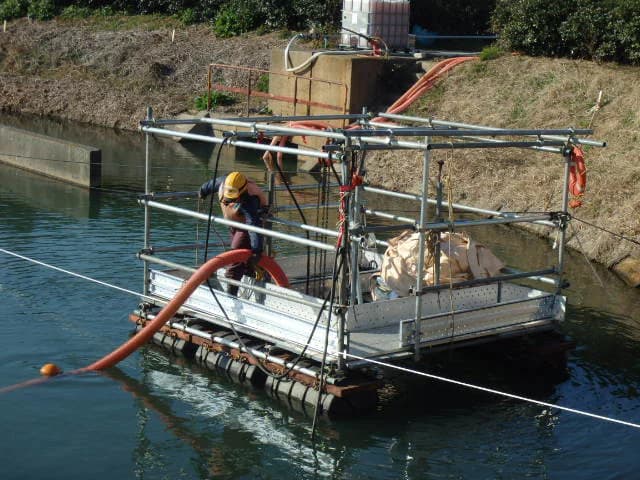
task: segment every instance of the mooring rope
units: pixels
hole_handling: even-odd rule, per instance
[[[459,386],[501,396],[508,398],[568,412],[600,420],[640,429],[640,424],[630,422],[600,415],[577,409],[541,401],[535,399],[493,389],[445,377],[407,368],[401,366],[366,358],[345,352],[340,352],[334,351],[334,355],[341,355],[380,366],[393,369],[400,371],[417,375]]]
[[[638,241],[629,237],[619,234],[587,221],[576,217],[571,214],[571,219],[575,220],[602,231],[623,240],[627,241],[636,245],[640,245],[640,241]]]
[[[146,299],[153,300],[153,297],[147,296],[141,293],[121,287],[71,271],[25,256],[2,248],[0,248],[0,252],[47,268],[73,276],[81,279],[117,290],[122,292],[141,297]]]
[[[440,381],[451,384],[524,402],[555,409],[595,419],[630,427],[640,429],[640,424],[635,423],[604,416],[573,408],[567,407],[485,387],[453,379],[376,360],[359,356],[343,351],[332,351],[331,355],[347,357],[380,366]],[[151,299],[151,297],[145,296],[140,293],[64,269],[34,259],[5,249],[0,248],[0,252],[48,268],[85,280],[123,292],[145,298]],[[41,378],[35,381],[25,382],[24,386],[41,383]],[[0,389],[0,393],[12,390],[9,388]],[[308,345],[311,350],[319,350]]]
[[[54,270],[110,288],[148,300],[158,301],[156,297],[147,296],[142,293],[127,289],[71,271],[13,252],[0,248],[0,252],[50,269]],[[321,349],[312,346],[309,342],[305,343],[295,340],[291,340],[292,343],[302,348],[308,348],[318,353],[322,353]],[[195,306],[191,306],[190,309],[197,313],[209,313]],[[262,330],[258,328],[253,329],[262,334],[272,335],[272,331]],[[243,323],[229,319],[228,322],[237,325],[244,325]],[[325,308],[321,306],[321,311]]]

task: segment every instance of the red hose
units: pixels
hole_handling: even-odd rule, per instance
[[[468,61],[477,59],[477,57],[457,57],[441,61],[436,64],[387,109],[386,113],[398,114],[404,111],[422,95],[428,90],[434,86],[436,82],[441,76],[460,64]],[[374,121],[378,122],[389,121],[388,119],[380,118],[375,118]]]
[[[159,330],[177,311],[196,289],[220,268],[233,263],[247,262],[252,253],[249,249],[240,249],[222,253],[209,260],[198,269],[181,288],[170,302],[158,313],[154,319],[150,322],[134,336],[115,350],[97,361],[85,367],[68,372],[62,375],[70,375],[92,371],[102,370],[114,366],[150,340],[155,332]],[[287,276],[273,258],[263,255],[257,265],[268,272],[277,285],[283,287],[289,287],[289,282]],[[0,388],[0,394],[5,393],[25,387],[46,382],[52,377],[40,377],[6,387]]]
[[[416,82],[386,110],[386,113],[398,114],[409,108],[420,96],[433,87],[440,78],[446,73],[460,64],[472,60],[477,60],[477,57],[466,56],[468,57],[458,57],[447,59],[437,63]],[[290,127],[306,128],[312,130],[328,130],[332,127],[327,123],[319,121],[307,120],[288,123]],[[373,119],[374,122],[389,122],[389,119],[379,117]],[[360,128],[360,124],[354,123],[346,127],[346,129],[355,129]],[[265,162],[271,159],[271,155],[268,151],[264,156]],[[278,142],[275,137],[271,144],[273,145]],[[281,155],[279,152],[277,160],[281,161]]]
[[[170,302],[157,314],[155,318],[134,336],[114,351],[92,364],[76,372],[101,370],[117,364],[151,339],[154,333],[160,329],[177,311],[196,289],[210,277],[217,270],[227,265],[244,262],[248,260],[252,254],[251,250],[244,249],[225,252],[209,260],[198,269],[181,288]],[[263,255],[257,265],[269,273],[278,286],[287,287],[289,283],[286,275],[277,263],[270,257]]]

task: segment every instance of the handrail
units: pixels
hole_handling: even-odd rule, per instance
[[[238,229],[257,233],[263,235],[284,240],[319,249],[329,251],[335,251],[335,246],[328,244],[291,235],[264,228],[254,226],[214,216],[209,217],[209,215],[189,210],[184,208],[176,207],[159,202],[157,202],[142,198],[138,202],[144,205],[179,214],[202,220],[210,220],[215,223],[217,223]]]

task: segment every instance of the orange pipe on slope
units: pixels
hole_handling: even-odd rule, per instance
[[[455,57],[457,58],[448,59],[440,62],[433,67],[426,73],[387,109],[387,113],[398,114],[405,110],[423,94],[429,89],[434,86],[435,82],[444,74],[453,68],[462,63],[472,60],[476,60],[478,57]],[[383,121],[388,121],[388,119],[378,117],[373,120],[377,122]]]
[[[457,57],[443,60],[439,62],[430,69],[418,80],[386,110],[386,113],[398,114],[404,111],[429,89],[433,87],[438,80],[446,73],[460,64],[472,60],[477,60],[477,57],[471,56]],[[322,130],[328,130],[332,127],[327,123],[319,121],[307,120],[291,122],[288,125],[293,127]],[[354,123],[344,128],[348,130],[360,128],[359,123]],[[391,120],[381,117],[377,117],[372,120],[375,122],[388,122]],[[266,152],[263,157],[266,162],[272,158],[270,152]],[[276,140],[277,136],[270,144],[275,145],[280,139]],[[278,152],[278,160],[281,161],[282,154]]]
[[[92,371],[105,369],[117,364],[151,339],[154,333],[160,329],[177,311],[196,289],[203,283],[216,271],[220,268],[233,263],[246,262],[251,256],[251,250],[243,249],[225,252],[209,260],[198,269],[181,288],[171,301],[159,312],[157,316],[133,337],[108,355],[88,366],[72,373],[79,373],[85,371]],[[289,283],[286,275],[280,267],[271,257],[263,256],[257,264],[269,273],[278,286],[288,287]]]

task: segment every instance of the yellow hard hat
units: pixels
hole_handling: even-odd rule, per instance
[[[234,200],[241,196],[247,189],[247,178],[242,173],[238,172],[232,172],[226,177],[223,190],[223,197]]]

